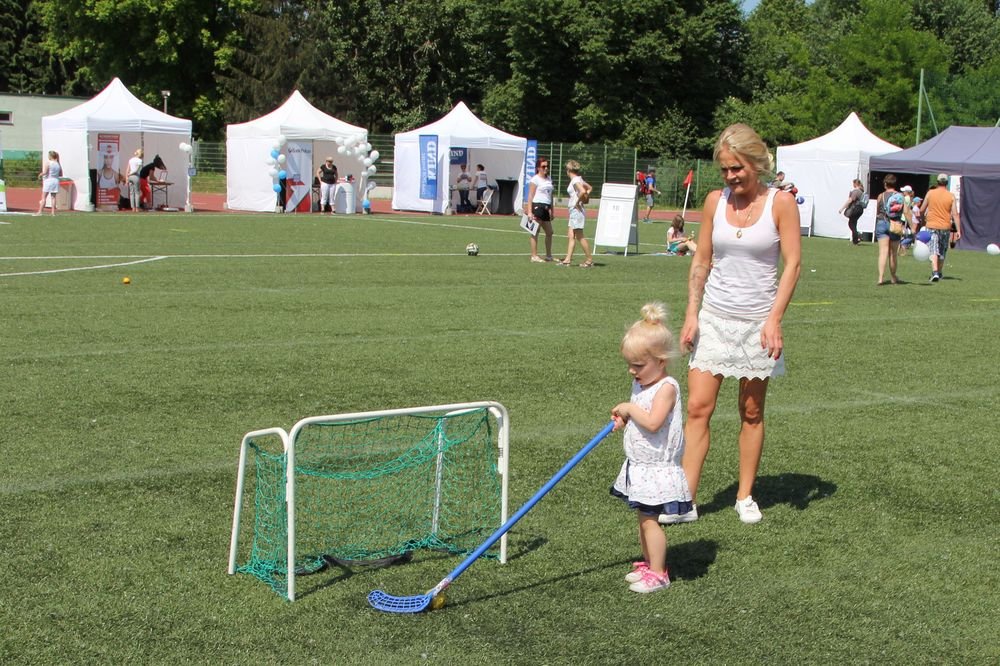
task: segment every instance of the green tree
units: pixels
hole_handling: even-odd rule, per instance
[[[172,0],[168,2],[150,3],[143,0],[35,0],[39,7],[46,50],[54,57],[73,64],[62,91],[88,95],[105,87],[112,78],[119,77],[138,96],[155,107],[161,103],[160,90],[171,90],[170,109],[173,114],[191,117],[196,109],[213,110],[211,101],[219,98],[214,86],[217,57],[230,45],[241,14],[252,8],[251,0]],[[195,126],[201,135],[217,136],[220,130],[218,117],[194,118]]]

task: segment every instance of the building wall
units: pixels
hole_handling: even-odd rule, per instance
[[[41,143],[41,117],[57,114],[85,102],[86,98],[41,95],[0,93],[0,139],[6,158],[17,158],[22,152],[38,152],[43,150]]]

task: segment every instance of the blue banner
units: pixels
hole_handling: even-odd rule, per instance
[[[529,189],[529,184],[531,179],[536,173],[535,168],[537,156],[537,140],[527,139],[525,158],[525,167],[524,169],[525,175],[522,198],[525,204],[531,204],[527,200]]]
[[[468,164],[468,153],[467,148],[461,147],[452,147],[450,150],[450,164],[455,165]]]
[[[419,135],[420,161],[420,199],[435,200],[437,196],[438,186],[438,135]]]

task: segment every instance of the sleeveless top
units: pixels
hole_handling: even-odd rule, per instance
[[[777,267],[780,254],[780,239],[772,211],[773,200],[778,190],[769,189],[761,217],[751,226],[740,229],[728,223],[725,212],[731,191],[727,188],[722,191],[713,219],[712,245],[713,249],[713,265],[704,289],[703,307],[716,314],[736,319],[755,320],[766,318],[775,302],[777,287]]]
[[[674,378],[667,376],[646,389],[634,380],[630,402],[649,412],[655,395],[666,383],[672,385],[676,393],[676,399],[667,419],[658,431],[647,431],[631,420],[625,425],[623,442],[626,459],[613,486],[618,494],[636,502],[652,506],[674,501],[691,501],[690,490],[681,463],[684,446],[684,439],[682,418],[683,404],[679,385]]]

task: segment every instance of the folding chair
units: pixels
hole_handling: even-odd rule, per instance
[[[487,187],[482,199],[478,203],[477,214],[481,215],[485,214],[491,216],[490,203],[494,193],[494,187]]]

